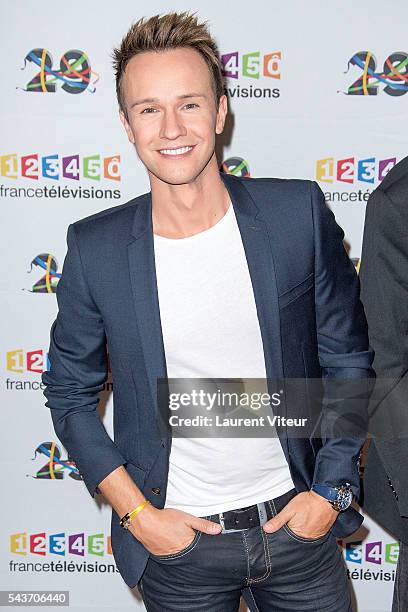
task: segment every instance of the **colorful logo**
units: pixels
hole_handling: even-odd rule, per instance
[[[82,157],[78,154],[74,155],[61,156],[57,153],[40,157],[37,153],[21,156],[13,153],[0,156],[0,176],[10,179],[24,178],[34,180],[41,178],[55,181],[64,180],[76,180],[85,179],[98,181],[102,178],[115,181],[120,181],[120,155],[104,157],[98,154]]]
[[[47,370],[50,370],[50,364],[47,352],[41,349],[30,351],[25,351],[22,349],[18,349],[6,352],[6,368],[9,372],[24,374],[22,373],[29,372],[39,374]]]
[[[362,562],[380,565],[386,563],[396,565],[398,561],[399,551],[399,542],[391,542],[386,544],[382,541],[369,542],[357,541],[344,544],[339,540],[339,544],[344,547],[346,561],[351,563],[362,564]]]
[[[223,68],[222,72],[225,77],[237,79],[241,77],[259,79],[260,76],[277,79],[281,79],[281,63],[282,55],[280,51],[275,52],[262,55],[259,51],[242,54],[237,51],[221,55],[221,60]]]
[[[48,535],[44,532],[29,534],[26,532],[15,533],[10,535],[10,552],[15,554],[24,556],[30,554],[44,556],[52,554],[58,555],[64,557],[67,555],[75,555],[83,557],[86,555],[92,555],[103,556],[112,554],[111,541],[111,536],[103,533],[91,534],[80,533],[68,534],[63,531],[58,533],[52,533]]]
[[[352,184],[356,182],[360,182],[372,184],[376,181],[381,182],[389,171],[396,165],[397,161],[396,157],[377,160],[375,157],[371,157],[362,159],[357,159],[353,156],[338,160],[333,157],[322,158],[316,161],[316,180],[321,182],[332,183],[335,181]]]
[[[391,96],[403,96],[408,90],[408,55],[404,52],[395,52],[388,56],[384,62],[382,70],[377,72],[377,61],[374,55],[371,51],[362,51],[354,54],[349,60],[346,74],[352,65],[361,70],[362,75],[350,85],[347,90],[346,95],[377,95],[379,90]],[[379,86],[383,86],[381,90]]]
[[[6,352],[6,370],[12,372],[22,374],[26,372],[41,374],[45,371],[51,371],[51,365],[47,351],[42,349],[27,351],[23,349],[16,349]],[[107,368],[107,373],[111,374],[110,354],[106,352]]]
[[[58,266],[56,258],[52,255],[48,253],[43,253],[36,256],[31,262],[31,267],[28,272],[29,274],[33,271],[33,266],[45,270],[45,274],[33,284],[31,289],[27,291],[34,293],[56,293],[56,289],[62,274],[57,272]]]
[[[232,157],[227,159],[221,164],[220,169],[223,173],[230,174],[241,177],[250,177],[250,173],[249,169],[248,162],[242,158],[238,157]]]
[[[32,460],[36,460],[38,454],[48,457],[48,461],[38,470],[33,478],[38,479],[45,479],[60,480],[64,478],[64,474],[68,471],[68,476],[73,479],[78,481],[82,481],[82,477],[79,472],[75,464],[75,462],[69,459],[62,459],[59,446],[53,442],[46,442],[40,444],[35,450],[35,454]]]
[[[53,68],[53,60],[49,50],[42,48],[35,48],[25,56],[23,70],[24,70],[29,62],[40,69],[26,85],[23,90],[27,92],[48,93],[56,93],[57,82],[61,85],[61,89],[70,94],[78,94],[87,90],[93,94],[95,91],[95,85],[99,80],[99,75],[91,70],[90,60],[86,53],[80,50],[73,49],[65,52],[60,59],[59,68]]]

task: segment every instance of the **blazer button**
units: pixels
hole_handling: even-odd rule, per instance
[[[156,495],[160,495],[161,493],[161,491],[159,487],[154,487],[151,489],[154,494]]]

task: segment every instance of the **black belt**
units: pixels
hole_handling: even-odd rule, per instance
[[[221,524],[223,528],[221,533],[246,529],[256,526],[261,526],[276,513],[280,512],[289,501],[297,495],[296,488],[291,490],[276,498],[246,507],[227,511],[205,517],[207,519]],[[273,513],[271,509],[272,505]]]

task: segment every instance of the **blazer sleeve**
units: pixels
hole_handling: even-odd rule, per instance
[[[347,254],[343,244],[344,232],[337,224],[333,213],[326,205],[323,193],[316,182],[311,182],[311,196],[314,230],[315,264],[315,305],[319,360],[322,372],[324,390],[320,426],[322,446],[317,453],[313,483],[334,486],[347,482],[351,484],[354,495],[358,498],[360,491],[360,482],[358,468],[360,452],[365,440],[368,423],[368,403],[375,374],[372,368],[373,352],[369,346],[367,324],[362,304],[359,298],[359,280],[353,264]]]
[[[45,385],[44,394],[47,399],[45,404],[50,410],[55,431],[57,436],[75,462],[89,492],[92,497],[101,491],[96,487],[107,475],[119,466],[127,462],[107,432],[96,410],[100,393],[107,378],[106,340],[103,320],[91,296],[85,278],[76,237],[75,227],[72,223],[68,228],[67,237],[68,250],[64,262],[62,274],[56,289],[58,308],[58,314],[51,327],[49,355],[50,369],[42,373],[42,381]]]

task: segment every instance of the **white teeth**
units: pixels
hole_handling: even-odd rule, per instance
[[[190,146],[187,146],[182,148],[174,149],[164,149],[160,150],[160,153],[166,155],[178,155],[183,154],[189,151],[194,147]]]

